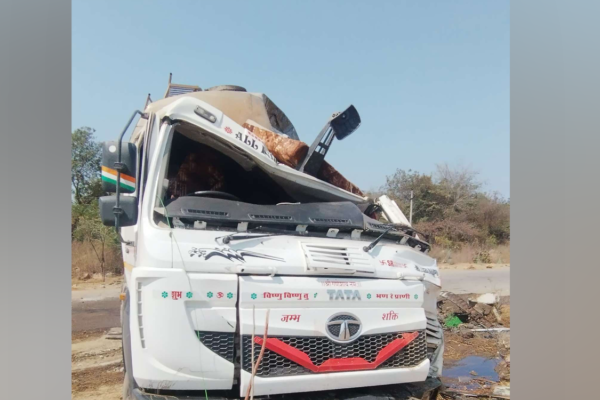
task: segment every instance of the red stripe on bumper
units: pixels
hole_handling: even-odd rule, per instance
[[[358,370],[371,370],[375,369],[418,337],[419,332],[403,333],[401,338],[396,339],[382,349],[378,354],[374,362],[369,362],[362,358],[350,358],[328,359],[318,367],[312,362],[307,354],[275,338],[267,338],[265,347],[269,350],[274,352],[316,373],[331,372],[353,371]],[[261,337],[255,336],[255,343],[262,345],[263,341]]]

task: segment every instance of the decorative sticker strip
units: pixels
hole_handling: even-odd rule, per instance
[[[388,266],[392,267],[407,268],[407,264],[398,262],[393,260],[388,259],[386,260],[379,260],[380,265]]]
[[[377,293],[375,294],[367,293],[366,298],[370,300],[371,298],[375,297],[375,299],[384,300],[410,300],[412,296],[408,293],[404,293],[400,294],[396,293]],[[419,298],[418,294],[414,294],[413,298],[416,300]]]
[[[281,300],[286,299],[305,300],[309,300],[309,294],[307,293],[289,293],[291,292],[278,293],[264,292],[263,294],[263,298],[268,299],[276,299]]]
[[[176,300],[183,299],[184,294],[187,299],[191,299],[193,296],[193,292],[189,291],[185,292],[181,291],[170,291],[165,290],[161,291],[155,291],[155,296],[157,296],[164,299]]]
[[[398,318],[398,314],[393,311],[389,311],[388,313],[383,314],[382,319],[383,320],[387,321],[390,320],[397,320]]]
[[[181,298],[182,296],[182,292],[180,291],[172,291],[171,294],[173,300],[177,300]]]
[[[435,277],[437,277],[439,274],[437,270],[436,269],[421,267],[415,265],[415,269],[420,272],[431,275]]]
[[[105,166],[101,166],[101,178],[102,180],[116,185],[117,175],[117,171],[113,169],[109,168]],[[122,188],[134,191],[135,187],[136,180],[134,177],[121,173],[120,180],[120,185]]]
[[[238,261],[243,263],[247,262],[246,257],[249,257],[265,259],[283,262],[286,261],[282,258],[246,250],[237,250],[226,248],[199,248],[193,247],[188,252],[191,258],[195,256],[204,260],[207,260],[213,257],[221,257],[233,262]]]
[[[186,298],[191,299],[199,294],[191,291],[184,292],[182,291],[155,291],[155,296],[163,299],[178,300]],[[214,297],[221,299],[225,297],[230,300],[234,298],[235,294],[232,292],[225,293],[221,292],[214,293],[210,291],[206,293],[206,297],[210,299]]]
[[[327,287],[332,287],[330,286],[339,287],[361,287],[361,282],[351,281],[340,281],[324,280],[326,281],[321,281],[321,285]]]
[[[406,293],[402,294],[396,294],[390,293],[392,294],[376,294],[376,298],[379,299],[410,299],[410,294]]]
[[[287,322],[292,321],[300,322],[300,319],[301,315],[293,314],[289,314],[291,315],[282,315],[281,321],[283,322]]]
[[[272,161],[276,163],[277,162],[275,158],[268,150],[264,143],[256,136],[248,130],[244,130],[244,134],[243,132],[237,132],[234,137],[245,145],[262,154],[268,157]]]

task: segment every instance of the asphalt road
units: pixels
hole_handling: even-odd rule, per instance
[[[120,326],[120,302],[119,297],[120,287],[111,287],[105,289],[76,291],[72,291],[72,332],[104,330]],[[459,294],[464,293],[482,293],[493,292],[503,295],[510,295],[510,267],[485,270],[441,270],[441,276],[443,290]]]
[[[120,301],[118,295],[114,298],[91,301],[72,301],[72,332],[107,330],[111,328],[120,326]]]
[[[111,286],[104,289],[90,290],[78,290],[72,291],[72,332],[107,330],[111,328],[120,326],[120,304],[119,295],[121,290],[119,286]]]
[[[470,293],[484,293],[493,292],[503,296],[510,295],[510,267],[499,268],[480,270],[449,270],[443,269],[440,271],[442,283],[442,290],[459,294]]]

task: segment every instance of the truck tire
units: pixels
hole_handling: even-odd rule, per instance
[[[246,92],[248,91],[244,88],[240,86],[232,85],[219,85],[206,89],[206,91],[231,91],[242,92]]]
[[[133,395],[132,391],[136,387],[132,371],[131,348],[130,319],[130,296],[127,288],[125,287],[123,291],[125,294],[125,299],[121,305],[122,344],[122,348],[124,372],[124,379],[122,396],[123,400],[133,400]]]

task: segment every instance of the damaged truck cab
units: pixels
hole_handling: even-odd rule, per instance
[[[385,196],[371,200],[323,159],[334,139],[342,139],[356,129],[361,121],[354,106],[332,116],[311,147],[300,141],[294,127],[267,96],[229,87],[205,90],[196,87],[171,85],[164,99],[148,104],[139,115],[130,142],[119,140],[104,144],[102,176],[104,191],[115,194],[100,198],[101,217],[106,225],[116,226],[120,238],[126,277],[122,314],[125,373],[124,399],[148,399],[160,394],[171,398],[239,397],[315,392],[352,388],[423,382],[442,373],[443,337],[436,306],[441,284],[436,261],[427,255],[430,245],[412,228],[395,202]]]

